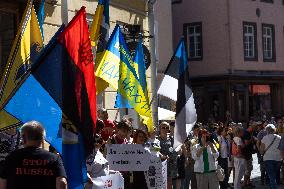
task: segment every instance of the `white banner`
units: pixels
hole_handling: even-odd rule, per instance
[[[166,189],[167,187],[167,161],[162,162],[159,157],[155,156],[151,156],[149,170],[144,173],[147,184],[148,189]]]
[[[113,174],[96,178],[94,179],[93,180],[94,185],[93,185],[92,189],[124,189],[124,180],[121,174],[119,173],[115,173],[117,174]]]
[[[149,167],[150,162],[149,160],[151,155],[148,149],[144,148],[142,145],[136,144],[108,144],[107,147],[107,153],[106,160],[107,158],[109,164],[109,168],[112,170],[119,171],[147,171]]]

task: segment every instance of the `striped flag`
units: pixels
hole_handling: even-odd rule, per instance
[[[13,97],[9,100],[4,109],[7,112],[14,116],[22,122],[26,122],[34,119],[40,121],[45,126],[46,132],[46,139],[62,156],[67,175],[69,189],[84,189],[84,184],[87,180],[86,165],[86,158],[93,152],[94,142],[93,136],[95,128],[96,118],[96,89],[94,75],[93,57],[86,18],[85,7],[82,7],[63,31],[60,30],[44,49],[35,64],[32,65],[31,72],[18,87]]]
[[[103,52],[106,48],[109,36],[109,26],[110,28],[109,21],[109,0],[99,0],[98,3],[91,27],[90,28],[90,35],[91,43],[93,47],[93,51],[95,55],[95,71],[98,66],[98,64],[100,61],[102,57]],[[108,83],[101,79],[101,78],[97,77],[96,80],[97,92],[95,93],[99,94],[109,86]]]
[[[174,137],[174,148],[176,148],[182,144],[185,140],[188,134],[191,130],[197,119],[196,111],[194,102],[193,93],[190,86],[189,81],[188,65],[187,60],[187,55],[184,42],[184,39],[181,39],[176,50],[174,55],[171,60],[165,72],[165,76],[162,82],[158,91],[158,94],[162,95],[176,101],[176,117]],[[169,85],[172,88],[169,91]]]
[[[32,0],[27,2],[27,6],[24,12],[23,17],[21,22],[9,56],[8,61],[4,69],[4,73],[2,77],[0,82],[1,86],[0,91],[0,131],[8,128],[17,126],[21,124],[20,120],[16,118],[3,109],[2,109],[11,96],[13,92],[22,81],[25,76],[29,74],[29,70],[30,66],[34,63],[40,53],[42,49],[43,45],[42,37],[36,13],[33,4]]]

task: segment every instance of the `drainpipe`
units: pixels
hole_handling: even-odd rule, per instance
[[[229,67],[228,71],[229,77],[229,81],[227,81],[229,89],[229,98],[227,102],[229,106],[228,110],[229,110],[232,116],[234,117],[235,111],[234,113],[232,102],[234,100],[233,91],[231,91],[230,74],[231,76],[234,72],[232,56],[232,40],[231,23],[230,6],[230,0],[227,0],[227,17],[228,37],[228,55]]]
[[[66,24],[65,25],[65,27],[68,23],[69,22],[68,17],[68,0],[62,0],[61,7],[61,13],[62,23]]]
[[[153,122],[156,127],[158,124],[158,110],[157,91],[157,67],[156,62],[157,64],[156,55],[155,36],[155,30],[154,5],[156,1],[157,0],[148,0],[148,22],[149,32],[150,36],[153,36],[153,38],[150,38],[150,42],[149,43],[150,47],[151,59],[151,83],[152,101],[151,99],[152,105],[152,110]]]

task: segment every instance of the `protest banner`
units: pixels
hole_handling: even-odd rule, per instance
[[[163,163],[158,156],[152,155],[150,159],[150,163],[149,170],[144,173],[147,184],[148,189],[166,189],[167,185],[167,161],[163,161]]]
[[[124,180],[121,174],[119,173],[115,173],[117,174],[111,174],[106,176],[98,177],[94,179],[93,180],[93,184],[94,182],[92,189],[124,189]]]
[[[151,162],[149,160],[151,155],[149,150],[145,147],[141,145],[137,144],[110,144],[108,145],[107,146],[107,154],[106,159],[107,159],[109,163],[109,167],[111,170],[120,171],[147,171]]]

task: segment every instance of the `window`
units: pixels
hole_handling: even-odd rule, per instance
[[[257,52],[257,37],[256,24],[254,23],[247,22],[243,22],[243,34],[244,56],[244,60],[247,61],[257,61],[258,57]]]
[[[198,22],[194,23],[184,24],[184,36],[186,36],[186,40],[185,40],[188,53],[189,60],[202,60],[203,56],[202,37],[202,24],[201,22]]]
[[[274,25],[266,24],[262,24],[262,36],[263,54],[263,60],[269,62],[274,61],[275,63],[275,38]]]
[[[259,0],[262,2],[269,3],[273,3],[273,0]]]

